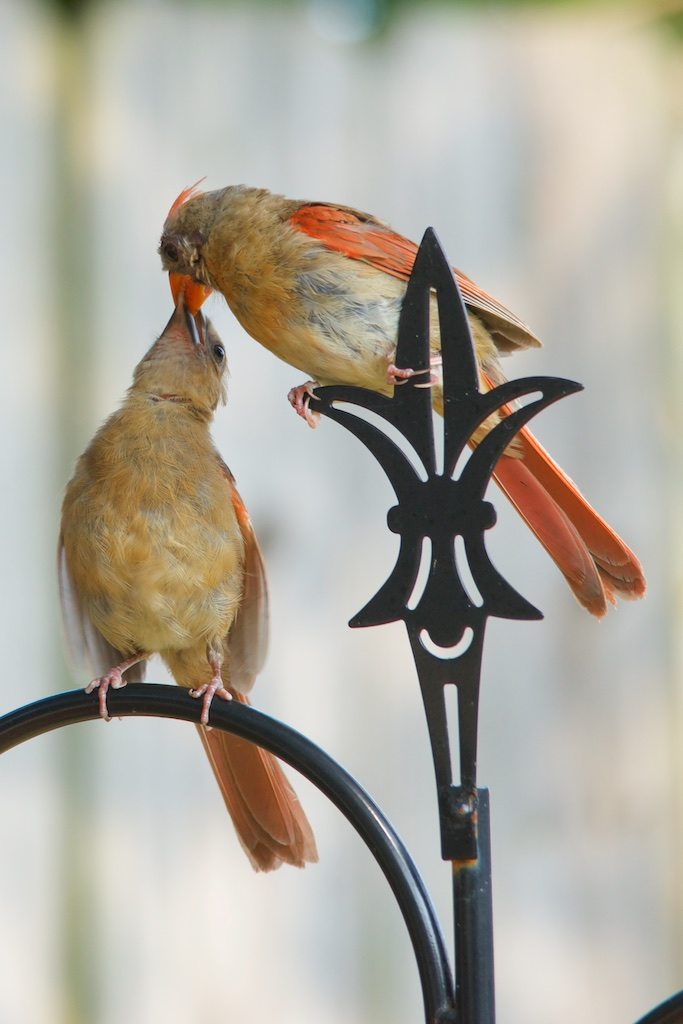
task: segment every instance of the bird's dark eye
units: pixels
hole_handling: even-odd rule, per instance
[[[213,353],[217,361],[220,362],[225,358],[225,351],[222,345],[216,343],[213,347]]]
[[[171,242],[165,242],[163,248],[164,255],[171,261],[176,262],[179,258],[179,254],[177,246]]]

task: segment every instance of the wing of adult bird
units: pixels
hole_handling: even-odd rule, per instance
[[[407,281],[412,271],[418,249],[417,245],[372,216],[348,207],[322,203],[302,205],[290,218],[291,225],[331,249],[353,259],[359,260],[403,281]],[[541,345],[539,341],[525,324],[512,312],[482,289],[457,268],[453,268],[464,302],[485,324],[500,350],[504,352],[519,348]]]

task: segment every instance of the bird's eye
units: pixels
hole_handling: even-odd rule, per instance
[[[222,345],[216,343],[213,347],[213,353],[217,361],[220,362],[225,358],[225,351]]]
[[[179,252],[177,247],[174,243],[170,242],[165,242],[163,248],[164,254],[169,260],[173,262],[177,262],[179,258]]]

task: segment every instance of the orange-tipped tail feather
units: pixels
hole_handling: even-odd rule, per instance
[[[642,566],[633,552],[586,500],[575,485],[527,428],[523,427],[515,436],[515,457],[502,455],[493,473],[497,483],[540,541],[565,577],[578,600],[588,611],[599,617],[605,614],[608,602],[615,604],[617,596],[633,599],[642,597],[647,589]],[[483,373],[485,384],[492,389],[495,383]]]
[[[640,562],[633,552],[586,500],[574,484],[527,428],[523,428],[517,436],[522,452],[522,461],[535,478],[571,521],[594,559],[600,576],[609,596],[618,596],[633,599],[642,597],[646,590],[646,582]]]
[[[499,460],[494,471],[494,479],[547,551],[565,577],[578,600],[589,612],[597,617],[602,617],[607,612],[607,599],[614,601],[609,590],[604,587],[595,561],[575,526],[525,464],[523,459],[503,455]]]
[[[615,605],[617,597],[641,598],[646,590],[643,568],[633,552],[586,500],[577,486],[557,464],[527,427],[522,427],[514,436],[514,456],[501,455],[493,475],[504,494],[537,537],[564,576],[575,596],[592,614],[602,617],[607,609],[607,602]],[[481,374],[484,385],[491,390],[497,385],[487,374]],[[503,406],[503,414],[512,412],[509,407]]]

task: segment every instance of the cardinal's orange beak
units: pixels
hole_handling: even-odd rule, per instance
[[[175,308],[168,325],[167,329],[172,326],[186,332],[189,339],[195,346],[205,348],[207,320],[199,308],[206,297],[207,291],[203,286],[195,284],[189,276],[177,274],[170,274],[173,295]]]
[[[189,276],[174,272],[169,272],[169,281],[174,303],[177,306],[180,295],[184,292],[185,307],[192,315],[196,314],[211,293],[212,289],[198,282],[193,281]]]

